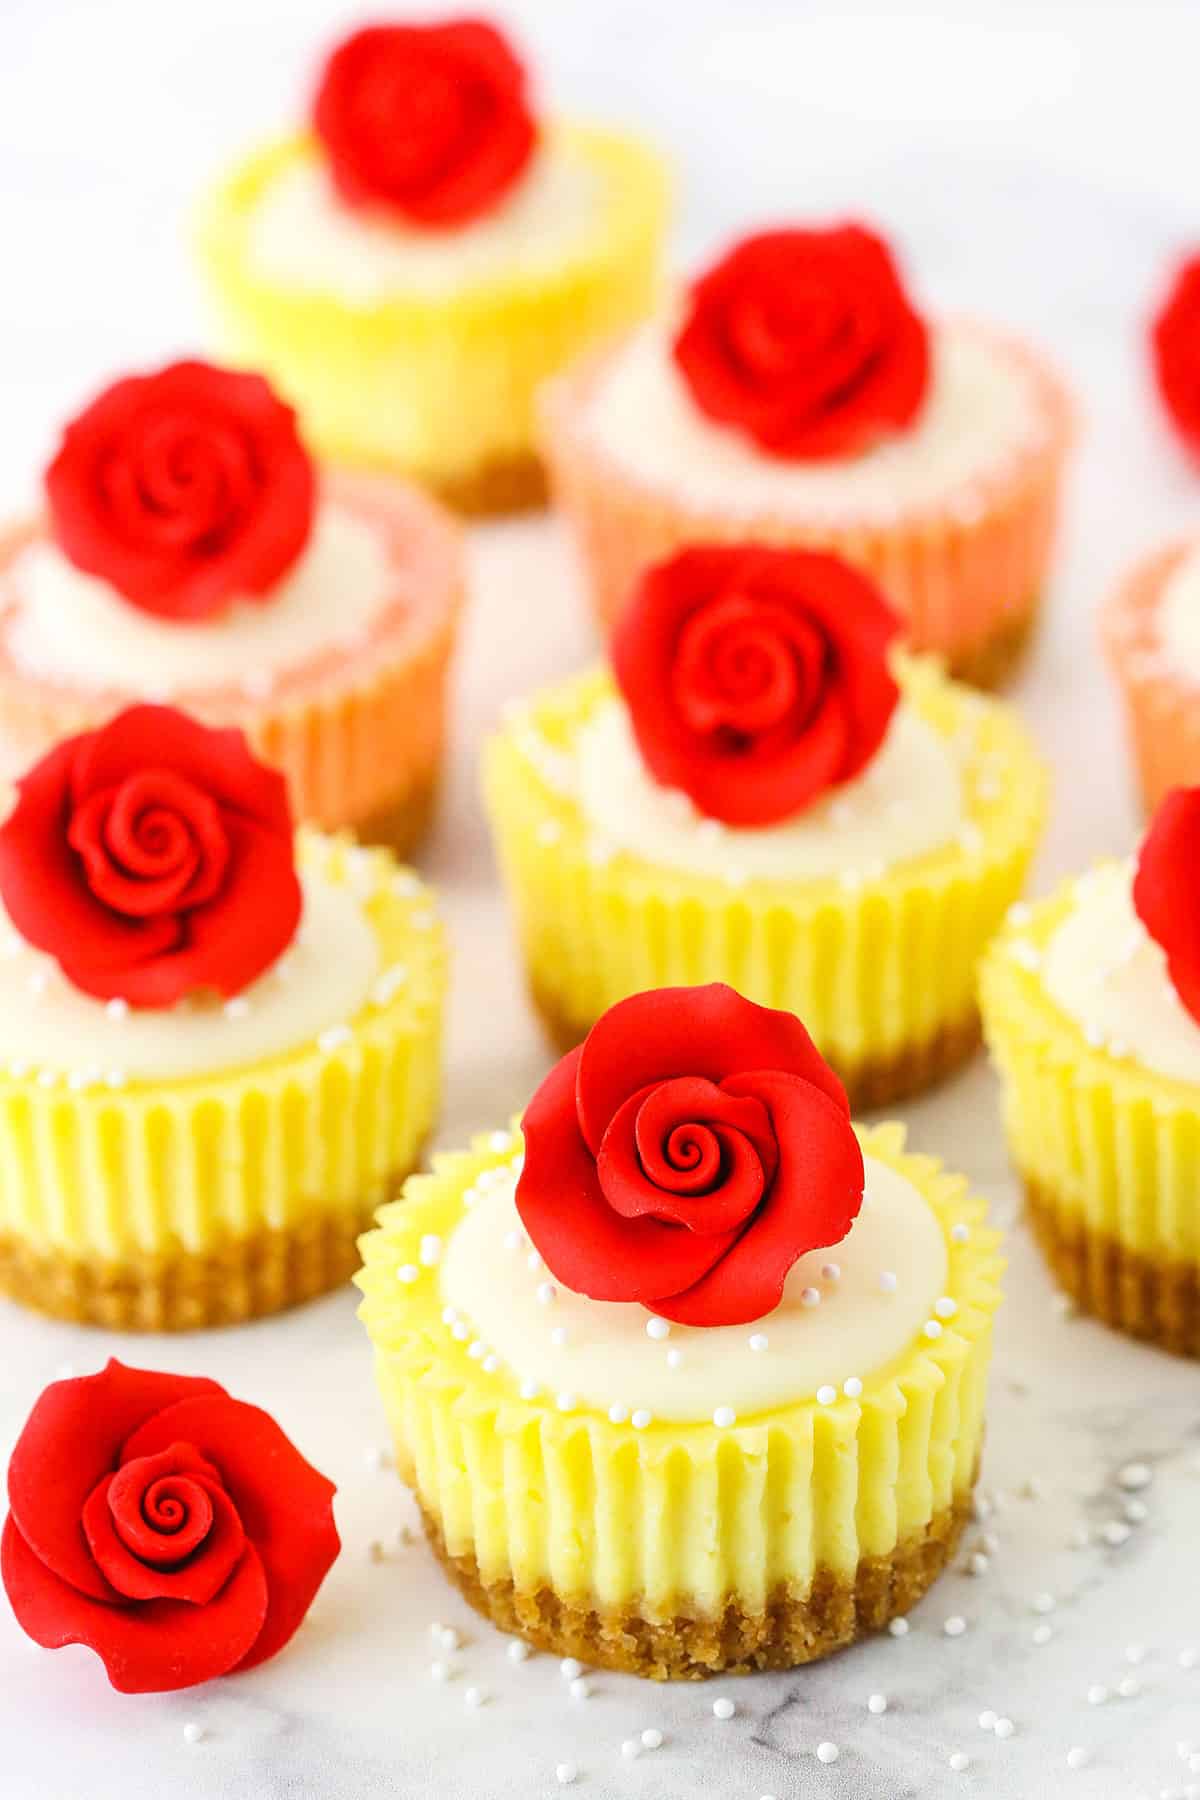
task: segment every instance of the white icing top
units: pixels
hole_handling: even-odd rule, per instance
[[[303,871],[304,908],[300,930],[283,958],[233,1001],[189,999],[170,1009],[123,1011],[72,988],[52,958],[29,947],[15,932],[0,909],[0,1064],[15,1070],[48,1069],[101,1081],[114,1072],[126,1078],[179,1079],[224,1071],[303,1048],[327,1029],[346,1024],[367,1003],[380,968],[379,940],[352,885],[330,879],[315,863]]]
[[[1146,931],[1134,909],[1132,895],[1133,863],[1127,862],[1101,867],[1076,882],[1071,909],[1050,938],[1042,959],[1042,981],[1048,994],[1097,1046],[1102,1045],[1115,1055],[1132,1057],[1144,1067],[1165,1076],[1200,1085],[1200,1027],[1185,1008],[1170,979],[1164,952]]]
[[[1200,546],[1180,560],[1163,587],[1156,612],[1156,628],[1160,652],[1172,669],[1188,681],[1200,683]]]
[[[265,602],[235,601],[228,611],[204,622],[182,623],[161,619],[129,603],[113,586],[76,568],[51,540],[39,539],[22,551],[12,564],[6,589],[17,601],[4,633],[9,654],[17,667],[38,678],[92,691],[110,689],[166,700],[180,694],[236,686],[251,694],[269,690],[272,678],[302,666],[323,653],[362,639],[396,591],[382,533],[344,508],[327,503],[319,507],[310,538],[301,555]]]
[[[887,517],[901,509],[943,502],[976,477],[996,470],[1039,430],[1039,411],[1031,377],[1012,355],[982,333],[961,325],[941,327],[934,335],[931,381],[923,408],[914,427],[854,459],[790,462],[762,454],[747,435],[708,419],[696,405],[670,354],[674,325],[662,319],[640,329],[598,378],[585,423],[594,442],[637,480],[677,493],[683,488],[690,503],[729,512],[795,511],[806,516],[868,513]]]
[[[549,1395],[569,1394],[595,1408],[647,1409],[655,1418],[680,1422],[710,1419],[717,1406],[730,1406],[740,1420],[812,1397],[821,1386],[870,1377],[906,1350],[944,1293],[949,1263],[942,1228],[925,1199],[909,1181],[882,1163],[867,1158],[864,1206],[849,1234],[836,1248],[812,1251],[793,1265],[778,1309],[750,1325],[701,1328],[672,1325],[666,1339],[652,1340],[645,1327],[652,1315],[638,1304],[595,1302],[558,1285],[548,1302],[538,1298],[548,1279],[544,1264],[531,1269],[515,1203],[516,1174],[481,1192],[448,1241],[441,1269],[441,1296],[520,1380],[536,1382]],[[766,1349],[750,1348],[750,1337],[765,1335]]]
[[[409,225],[382,210],[374,213],[352,209],[339,198],[322,162],[314,157],[289,166],[267,189],[250,219],[247,242],[251,270],[259,278],[288,289],[326,293],[346,302],[368,304],[405,294],[437,297],[499,278],[521,280],[557,267],[591,242],[602,194],[598,175],[578,148],[558,138],[544,147],[495,211],[451,229],[431,230]]]
[[[963,826],[962,776],[952,747],[903,700],[898,705],[881,749],[859,776],[820,799],[800,815],[761,829],[734,828],[702,817],[683,792],[658,785],[644,766],[624,702],[615,698],[599,706],[576,740],[578,802],[590,827],[605,845],[637,855],[655,864],[728,880],[760,878],[813,879],[835,875],[851,879],[876,876],[885,868],[948,845]]]

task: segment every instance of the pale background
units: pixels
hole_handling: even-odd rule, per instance
[[[310,1457],[338,1480],[345,1553],[290,1652],[259,1672],[178,1697],[118,1698],[85,1652],[39,1653],[0,1607],[0,1796],[37,1800],[508,1800],[576,1791],[592,1800],[829,1796],[829,1800],[985,1795],[1024,1800],[1065,1790],[1086,1800],[1179,1794],[1190,1776],[1175,1745],[1200,1735],[1200,1671],[1179,1668],[1178,1651],[1200,1637],[1200,1372],[1056,1314],[1047,1277],[1018,1232],[1001,1335],[986,1482],[1001,1491],[997,1553],[986,1578],[947,1577],[919,1611],[907,1641],[884,1640],[805,1674],[666,1691],[603,1675],[586,1704],[570,1703],[551,1658],[513,1668],[491,1630],[471,1622],[418,1545],[371,1565],[365,1548],[411,1516],[393,1476],[368,1471],[367,1449],[383,1440],[366,1345],[348,1294],[261,1327],[185,1341],[125,1341],[56,1327],[0,1306],[0,1454],[5,1454],[38,1390],[68,1361],[82,1372],[116,1348],[129,1360],[208,1373],[276,1411]],[[649,125],[677,159],[683,194],[676,255],[684,264],[748,223],[857,210],[895,234],[930,305],[974,309],[1029,331],[1053,350],[1083,393],[1085,430],[1044,637],[1015,691],[1056,771],[1056,807],[1037,886],[1096,854],[1128,848],[1136,823],[1116,711],[1095,650],[1094,611],[1126,560],[1200,517],[1200,475],[1182,462],[1156,416],[1144,366],[1143,323],[1171,251],[1200,231],[1196,176],[1200,7],[1158,4],[791,5],[769,0],[532,0],[498,9],[527,45],[556,106]],[[319,49],[361,11],[312,0],[0,0],[0,502],[28,502],[57,422],[110,374],[203,344],[184,238],[188,203],[221,160],[297,113]],[[423,865],[441,887],[457,950],[443,1142],[507,1118],[548,1064],[524,1008],[476,797],[477,743],[504,698],[583,661],[593,647],[564,546],[552,524],[532,520],[475,534],[473,600],[458,676],[456,747],[440,825]],[[915,1142],[967,1168],[1006,1219],[1014,1210],[990,1075],[982,1061],[935,1099],[908,1110]],[[1114,1473],[1133,1456],[1154,1466],[1146,1517],[1123,1547],[1069,1548],[1074,1531],[1122,1517]],[[430,1619],[455,1620],[469,1637],[455,1682],[429,1681]],[[664,1749],[626,1765],[620,1740],[653,1722],[668,1733]],[[1133,1676],[1142,1692],[1089,1706],[1086,1688]],[[1013,1717],[1016,1735],[999,1743],[975,1722],[985,1706]],[[1032,1646],[1038,1593],[1056,1596],[1050,1643]],[[579,1788],[559,1790],[553,1765],[569,1757],[581,1767]],[[738,1698],[733,1722],[712,1720],[715,1692]],[[1064,1753],[1076,1743],[1092,1752],[1087,1768],[1068,1772]],[[832,1768],[811,1754],[824,1737],[843,1750]],[[463,1706],[469,1681],[491,1694],[477,1713]],[[865,1711],[872,1690],[890,1697],[882,1719]],[[940,1631],[953,1612],[969,1621],[961,1639]],[[956,1748],[973,1758],[962,1776],[946,1767]],[[203,1742],[184,1744],[184,1721],[203,1724]]]

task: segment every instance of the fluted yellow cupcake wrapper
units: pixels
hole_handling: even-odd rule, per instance
[[[818,1569],[852,1576],[861,1558],[888,1554],[969,1490],[980,1453],[993,1312],[999,1300],[999,1238],[984,1225],[985,1207],[932,1159],[905,1153],[903,1127],[888,1124],[861,1134],[865,1153],[889,1164],[918,1186],[944,1228],[949,1260],[948,1291],[958,1309],[936,1339],[918,1338],[893,1363],[865,1377],[863,1396],[822,1406],[811,1396],[723,1431],[712,1425],[656,1422],[640,1432],[585,1407],[561,1413],[550,1399],[525,1401],[508,1369],[485,1370],[444,1322],[436,1268],[422,1268],[417,1281],[397,1281],[398,1268],[419,1266],[423,1237],[448,1239],[463,1211],[465,1193],[484,1171],[509,1163],[521,1139],[480,1138],[471,1152],[435,1158],[433,1174],[413,1179],[363,1242],[362,1315],[375,1348],[377,1372],[401,1471],[437,1528],[449,1555],[474,1558],[483,1581],[511,1581],[519,1593],[550,1586],[561,1598],[614,1609],[636,1599],[646,1619],[667,1618],[684,1606],[716,1613],[732,1595],[754,1612],[782,1585],[802,1597]]]
[[[533,993],[567,1036],[581,1037],[601,1013],[626,994],[659,986],[726,981],[760,1004],[796,1011],[845,1080],[870,1092],[869,1073],[919,1055],[945,1035],[974,1042],[978,959],[1023,885],[1045,816],[1045,773],[1021,725],[1006,709],[944,679],[931,662],[904,659],[899,670],[907,698],[940,734],[961,747],[965,822],[960,841],[848,886],[837,879],[751,880],[740,886],[657,866],[630,854],[599,854],[569,784],[572,744],[595,705],[613,691],[606,674],[576,679],[542,696],[489,743],[483,776],[488,809]]]
[[[581,350],[634,323],[654,302],[669,182],[660,158],[637,140],[594,129],[563,125],[552,130],[551,141],[594,173],[600,192],[593,232],[571,246],[557,267],[533,269],[516,260],[511,274],[443,292],[397,294],[382,302],[354,304],[331,293],[297,291],[273,285],[255,268],[250,246],[252,215],[270,186],[316,153],[310,141],[298,136],[272,145],[244,161],[210,196],[199,219],[199,252],[216,306],[225,350],[270,376],[301,412],[309,440],[325,457],[357,465],[406,472],[450,489],[491,466],[533,454],[535,389]]]
[[[1052,1198],[1059,1211],[1105,1241],[1116,1243],[1150,1261],[1200,1266],[1200,1101],[1196,1087],[1153,1072],[1088,1042],[1082,1029],[1046,994],[1037,961],[1073,904],[1074,884],[1068,883],[1046,900],[1021,911],[994,943],[981,970],[981,998],[986,1036],[1003,1081],[1006,1128],[1014,1161],[1027,1181]]]
[[[290,1231],[331,1215],[351,1225],[413,1167],[434,1119],[438,1100],[440,1020],[445,979],[445,950],[429,893],[388,855],[302,834],[302,857],[321,855],[332,878],[354,880],[379,939],[382,969],[403,964],[407,978],[366,1006],[326,1048],[314,1042],[244,1069],[161,1082],[134,1079],[114,1088],[101,1076],[72,1079],[61,1072],[0,1068],[0,1237],[33,1253],[110,1266],[133,1260],[205,1254],[231,1242]]]

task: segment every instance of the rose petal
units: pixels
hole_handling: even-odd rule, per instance
[[[582,1052],[574,1051],[554,1068],[531,1100],[524,1114],[525,1162],[516,1192],[516,1205],[525,1227],[554,1277],[571,1290],[598,1300],[647,1301],[660,1291],[691,1286],[733,1240],[734,1232],[704,1236],[649,1218],[626,1219],[612,1209],[601,1190],[594,1159],[580,1133],[575,1104],[577,1072]]]
[[[729,1250],[690,1290],[656,1299],[655,1311],[674,1322],[705,1326],[746,1324],[762,1317],[778,1306],[788,1271],[803,1253],[839,1243],[849,1230],[861,1206],[865,1178],[862,1152],[844,1109],[808,1081],[771,1069],[729,1077],[727,1092],[755,1097],[768,1109],[780,1154],[776,1178],[750,1228],[740,1234]]]
[[[721,982],[693,988],[663,988],[635,995],[611,1007],[597,1022],[572,1064],[575,1069],[579,1129],[594,1158],[598,1154],[608,1125],[625,1099],[645,1088],[685,1075],[702,1077],[730,1088],[725,1079],[751,1069],[772,1069],[801,1076],[829,1096],[848,1118],[849,1108],[842,1085],[820,1055],[803,1025],[793,1014],[758,1006]],[[564,1067],[562,1063],[548,1080],[553,1080]]]
[[[152,1455],[182,1440],[194,1445],[217,1468],[249,1541],[261,1559],[270,1598],[264,1625],[236,1666],[246,1669],[275,1654],[296,1631],[340,1548],[333,1516],[334,1485],[309,1464],[267,1413],[219,1391],[171,1406],[151,1418],[123,1446],[122,1461]]]
[[[122,1444],[147,1418],[191,1396],[223,1396],[224,1390],[210,1380],[127,1368],[113,1358],[99,1374],[53,1383],[39,1397],[13,1451],[8,1470],[8,1494],[14,1520],[33,1555],[53,1573],[97,1600],[117,1598],[92,1561],[81,1526],[84,1503],[101,1478],[117,1468]]]
[[[702,1234],[732,1231],[755,1210],[775,1169],[777,1158],[769,1116],[757,1101],[728,1094],[708,1080],[686,1076],[639,1092],[619,1107],[605,1134],[597,1161],[597,1176],[606,1202],[625,1218],[653,1217]],[[704,1151],[690,1167],[671,1163],[667,1147],[680,1131],[698,1133]]]
[[[175,1444],[161,1454],[124,1463],[117,1475],[104,1477],[85,1503],[82,1524],[94,1559],[116,1593],[133,1602],[164,1598],[205,1605],[219,1592],[238,1565],[246,1540],[236,1509],[212,1466],[199,1458],[193,1446]],[[148,1484],[174,1474],[186,1478],[194,1489],[193,1502],[201,1498],[205,1508],[204,1529],[196,1543],[194,1531],[177,1547],[172,1535],[138,1528],[137,1503]]]
[[[198,1606],[175,1600],[153,1600],[134,1605],[113,1605],[91,1598],[61,1579],[39,1559],[10,1514],[0,1540],[0,1573],[19,1625],[35,1642],[50,1650],[81,1643],[101,1657],[113,1688],[126,1693],[163,1692],[184,1688],[227,1673],[254,1658],[268,1612],[267,1576],[255,1548],[247,1544],[231,1578],[209,1604]]]
[[[169,706],[137,705],[126,709],[100,730],[74,740],[78,750],[71,767],[71,802],[76,808],[97,791],[120,786],[130,776],[149,768],[174,772],[218,804],[223,813],[245,818],[280,834],[291,834],[293,817],[284,776],[255,757],[244,734],[236,728],[214,729]]]

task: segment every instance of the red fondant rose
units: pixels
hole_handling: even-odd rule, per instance
[[[1174,273],[1169,292],[1152,325],[1152,351],[1159,390],[1171,421],[1192,454],[1200,458],[1200,254],[1183,261]]]
[[[154,615],[182,622],[202,620],[224,609],[235,598],[264,599],[297,558],[310,534],[315,502],[314,467],[298,437],[293,411],[277,399],[263,378],[185,360],[151,374],[124,378],[105,390],[65,428],[60,449],[46,472],[45,486],[54,538],[78,568],[111,584],[132,604]]]
[[[526,100],[524,69],[506,39],[491,25],[471,18],[434,25],[401,24],[363,28],[334,50],[322,74],[312,117],[339,192],[351,206],[387,206],[421,227],[453,227],[493,209],[525,169],[537,142],[537,130]]]
[[[572,1290],[598,1300],[637,1302],[676,1322],[703,1326],[739,1324],[761,1317],[778,1305],[787,1271],[802,1253],[841,1241],[860,1208],[865,1172],[843,1089],[794,1015],[757,1006],[722,984],[642,993],[615,1005],[598,1021],[583,1046],[563,1059],[542,1084],[524,1114],[525,1162],[516,1195],[525,1229],[553,1275]]]
[[[1170,979],[1186,1009],[1200,1023],[1200,787],[1174,790],[1160,803],[1140,851],[1133,888],[1134,907],[1149,934],[1165,952]]]
[[[827,789],[855,777],[880,747],[899,695],[886,655],[899,623],[869,579],[830,554],[751,546],[689,548],[646,572],[618,625],[613,644],[614,667],[645,763],[658,783],[683,789],[704,814],[737,826],[760,827],[797,813]]]
[[[332,1513],[333,1486],[306,1462],[267,1413],[232,1398],[213,1381],[127,1368],[113,1360],[97,1375],[53,1383],[39,1398],[13,1453],[8,1472],[9,1512],[0,1549],[3,1584],[21,1628],[44,1648],[83,1643],[101,1657],[113,1687],[127,1693],[178,1689],[260,1663],[283,1647],[301,1622],[340,1547]]]
[[[19,782],[16,806],[0,830],[0,896],[16,930],[31,944],[53,956],[74,986],[100,999],[121,998],[138,1007],[165,1007],[200,989],[235,995],[274,962],[294,936],[302,912],[291,817],[284,777],[255,760],[239,730],[213,730],[168,707],[138,706],[127,710],[101,729],[63,741]]]
[[[906,296],[890,252],[881,239],[856,224],[833,229],[772,231],[744,239],[693,286],[685,322],[673,350],[697,406],[709,417],[744,431],[764,450],[777,457],[798,460],[857,455],[914,421],[925,395],[929,370],[928,332]]]

